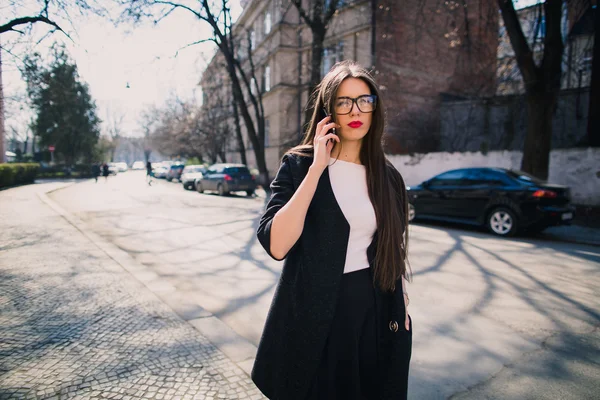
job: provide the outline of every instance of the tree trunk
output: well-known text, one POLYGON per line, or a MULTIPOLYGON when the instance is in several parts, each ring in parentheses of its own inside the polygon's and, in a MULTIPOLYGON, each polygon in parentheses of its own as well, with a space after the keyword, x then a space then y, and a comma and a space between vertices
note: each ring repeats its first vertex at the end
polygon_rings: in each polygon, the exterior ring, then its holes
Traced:
POLYGON ((247 161, 246 150, 241 129, 239 115, 237 107, 238 107, 237 102, 233 101, 234 120, 236 137, 238 142, 238 148, 240 153, 242 164, 247 165, 247 161))
POLYGON ((2 74, 2 47, 0 42, 0 163, 5 163, 5 135, 4 106, 5 108, 4 99, 3 87, 2 74))
POLYGON ((594 43, 592 65, 592 70, 589 107, 588 116, 588 142, 591 147, 600 147, 600 13, 597 6, 593 9, 594 15, 594 31, 594 43))
POLYGON ((521 170, 529 173, 543 180, 547 180, 552 136, 552 123, 553 113, 557 98, 557 94, 549 94, 541 91, 536 93, 526 93, 527 115, 527 132, 523 152, 523 157, 521 165, 521 170))
POLYGON ((512 1, 508 0, 498 0, 498 3, 517 63, 525 84, 527 108, 527 130, 522 160, 521 169, 541 179, 548 179, 548 173, 552 134, 552 116, 560 88, 562 55, 564 48, 561 31, 562 5, 562 0, 547 0, 543 3, 546 26, 546 34, 544 38, 544 47, 542 60, 539 66, 535 64, 532 51, 526 39, 512 1))
POLYGON ((252 142, 258 169, 260 174, 261 181, 261 185, 265 186, 269 184, 269 174, 266 164, 264 146, 264 128, 262 134, 259 130, 258 135, 255 129, 254 123, 251 117, 243 96, 240 82, 235 71, 235 66, 233 58, 230 54, 224 54, 227 61, 227 64, 229 75, 232 81, 232 84, 234 99, 237 103, 246 127, 249 138, 252 142), (263 140, 261 144, 259 140, 259 135, 263 140))
MULTIPOLYGON (((310 78, 308 92, 309 99, 317 87, 321 80, 321 67, 323 56, 323 51, 324 47, 323 43, 325 38, 326 30, 324 29, 312 29, 313 39, 311 50, 311 65, 310 78)), ((314 111, 313 104, 309 101, 306 107, 303 128, 304 126, 303 132, 305 132, 314 111)))
POLYGON ((321 66, 322 62, 324 45, 323 45, 325 37, 326 32, 324 28, 322 29, 315 29, 312 31, 313 35, 313 42, 311 48, 311 76, 309 84, 309 94, 312 94, 321 80, 321 66))

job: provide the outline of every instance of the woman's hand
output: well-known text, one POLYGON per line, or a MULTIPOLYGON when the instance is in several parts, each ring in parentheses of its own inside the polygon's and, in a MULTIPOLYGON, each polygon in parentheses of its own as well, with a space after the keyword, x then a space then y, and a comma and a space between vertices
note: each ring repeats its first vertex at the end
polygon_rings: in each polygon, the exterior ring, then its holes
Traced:
POLYGON ((321 172, 328 166, 332 149, 333 149, 335 142, 340 142, 339 138, 335 133, 326 133, 338 125, 330 121, 332 117, 328 116, 317 124, 313 145, 314 145, 314 153, 313 166, 321 172))

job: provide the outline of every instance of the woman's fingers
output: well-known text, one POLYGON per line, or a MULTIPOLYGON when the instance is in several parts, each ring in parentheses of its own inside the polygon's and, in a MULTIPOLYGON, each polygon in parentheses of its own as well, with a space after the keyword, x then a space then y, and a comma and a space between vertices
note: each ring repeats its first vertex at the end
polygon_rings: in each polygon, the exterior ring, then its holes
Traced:
POLYGON ((330 133, 320 137, 318 139, 319 142, 324 142, 326 145, 328 140, 334 140, 339 143, 340 141, 339 137, 335 134, 334 133, 330 133))
POLYGON ((407 312, 405 315, 405 327, 406 331, 409 331, 410 329, 410 320, 407 312))
POLYGON ((327 122, 331 120, 331 116, 327 116, 319 122, 318 121, 315 133, 315 137, 323 135, 322 134, 322 129, 325 124, 327 124, 327 122))

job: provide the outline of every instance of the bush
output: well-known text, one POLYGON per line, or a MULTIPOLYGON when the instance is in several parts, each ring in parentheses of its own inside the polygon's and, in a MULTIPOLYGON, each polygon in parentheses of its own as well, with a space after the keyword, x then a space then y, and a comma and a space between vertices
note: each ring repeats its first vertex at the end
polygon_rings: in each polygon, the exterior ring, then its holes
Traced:
POLYGON ((73 166, 69 166, 62 164, 57 164, 50 166, 42 166, 37 177, 42 178, 92 178, 92 164, 77 164, 73 166))
POLYGON ((33 183, 38 173, 40 166, 36 163, 10 163, 6 164, 0 164, 0 188, 29 183, 33 183))

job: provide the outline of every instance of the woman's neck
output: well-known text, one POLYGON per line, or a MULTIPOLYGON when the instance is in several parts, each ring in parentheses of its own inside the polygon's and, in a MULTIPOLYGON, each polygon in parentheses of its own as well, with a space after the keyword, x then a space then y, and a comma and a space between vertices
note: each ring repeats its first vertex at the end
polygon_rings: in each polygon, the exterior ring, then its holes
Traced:
POLYGON ((340 160, 354 163, 361 164, 360 156, 360 152, 362 144, 362 141, 350 141, 350 142, 342 140, 340 144, 336 144, 335 148, 332 151, 331 155, 332 157, 340 160))

